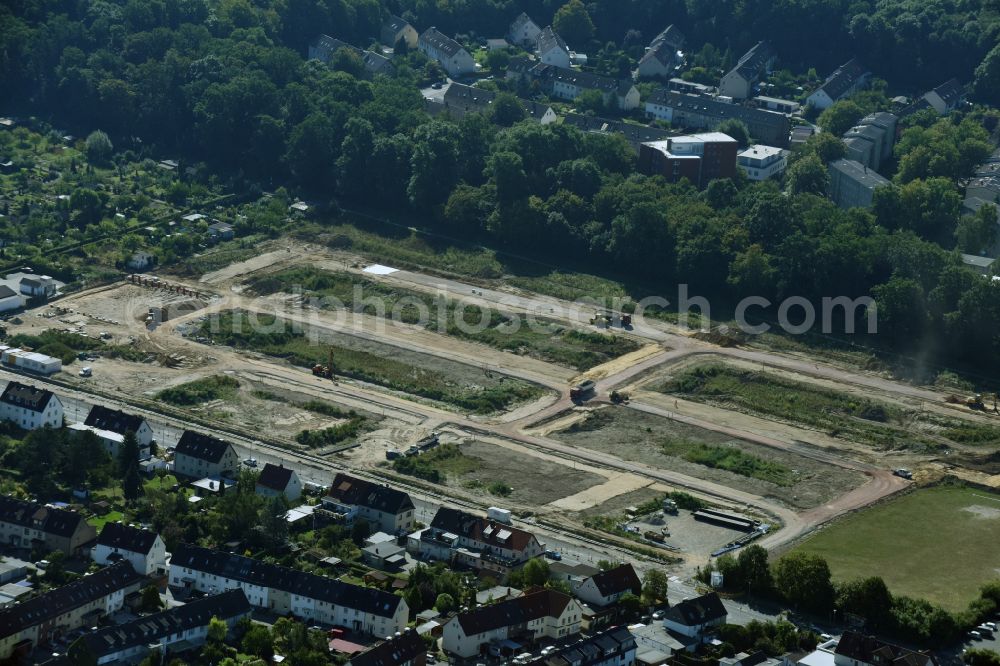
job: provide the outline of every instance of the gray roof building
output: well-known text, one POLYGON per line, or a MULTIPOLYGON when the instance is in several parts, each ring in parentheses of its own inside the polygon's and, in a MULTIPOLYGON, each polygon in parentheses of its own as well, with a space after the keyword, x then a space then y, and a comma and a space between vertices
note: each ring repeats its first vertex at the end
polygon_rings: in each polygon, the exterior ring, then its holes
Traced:
POLYGON ((854 207, 871 208, 875 190, 880 187, 889 186, 890 182, 873 170, 856 161, 845 159, 840 159, 829 163, 828 168, 830 176, 830 197, 838 206, 845 209, 854 207))
MULTIPOLYGON (((392 69, 392 64, 390 59, 380 54, 362 49, 327 35, 321 35, 309 46, 309 58, 319 60, 329 65, 334 54, 339 50, 343 48, 355 54, 361 59, 366 71, 373 74, 384 73, 389 74, 392 69)), ((228 225, 231 231, 232 226, 228 225)))
POLYGON ((654 92, 646 101, 646 112, 648 116, 668 121, 674 126, 695 129, 713 129, 724 120, 735 118, 745 123, 752 136, 765 144, 780 147, 788 146, 790 122, 785 114, 723 102, 709 96, 689 95, 661 88, 654 92))
POLYGON ((118 657, 131 652, 146 653, 150 645, 159 643, 164 639, 197 629, 207 628, 213 617, 230 622, 250 614, 251 606, 242 590, 236 589, 211 596, 204 597, 137 620, 87 633, 70 646, 68 654, 75 663, 103 663, 102 658, 118 657))

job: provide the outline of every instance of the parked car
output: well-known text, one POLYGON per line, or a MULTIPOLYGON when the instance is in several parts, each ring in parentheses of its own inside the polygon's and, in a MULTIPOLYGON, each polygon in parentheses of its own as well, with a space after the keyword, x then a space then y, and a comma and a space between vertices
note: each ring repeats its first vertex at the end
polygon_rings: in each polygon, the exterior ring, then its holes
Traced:
POLYGON ((983 637, 981 633, 975 630, 973 630, 968 632, 968 637, 973 640, 977 641, 982 640, 983 637))
POLYGON ((544 556, 549 559, 556 561, 561 561, 562 557, 561 553, 557 551, 553 550, 547 550, 544 552, 544 556))

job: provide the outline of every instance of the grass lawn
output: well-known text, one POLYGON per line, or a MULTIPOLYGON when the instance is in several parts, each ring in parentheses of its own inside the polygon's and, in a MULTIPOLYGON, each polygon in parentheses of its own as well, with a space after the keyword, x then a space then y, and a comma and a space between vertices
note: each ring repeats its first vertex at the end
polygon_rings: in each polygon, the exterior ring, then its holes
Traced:
POLYGON ((881 576, 894 594, 925 598, 953 611, 963 610, 978 594, 981 585, 1000 576, 1000 552, 996 547, 1000 540, 1000 496, 975 489, 943 487, 918 490, 898 499, 847 518, 819 532, 802 543, 796 550, 820 555, 826 558, 836 580, 876 575, 881 576))
POLYGON ((99 532, 106 523, 121 521, 124 517, 123 513, 118 511, 111 511, 102 516, 92 516, 87 522, 96 528, 99 532))

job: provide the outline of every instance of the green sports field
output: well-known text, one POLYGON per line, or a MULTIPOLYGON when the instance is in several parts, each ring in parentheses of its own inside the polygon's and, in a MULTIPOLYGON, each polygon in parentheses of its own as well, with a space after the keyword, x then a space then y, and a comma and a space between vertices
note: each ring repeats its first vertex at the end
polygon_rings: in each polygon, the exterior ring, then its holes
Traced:
POLYGON ((942 487, 919 490, 842 520, 808 538, 795 550, 822 555, 827 559, 836 581, 874 575, 880 575, 894 594, 925 598, 950 610, 962 610, 977 596, 981 584, 1000 577, 1000 496, 976 489, 942 487))

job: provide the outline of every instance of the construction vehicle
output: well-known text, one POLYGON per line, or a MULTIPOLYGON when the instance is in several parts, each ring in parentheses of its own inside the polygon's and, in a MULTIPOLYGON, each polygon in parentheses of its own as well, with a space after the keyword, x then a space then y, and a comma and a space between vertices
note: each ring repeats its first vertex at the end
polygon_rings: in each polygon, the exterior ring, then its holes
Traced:
POLYGON ((329 353, 327 365, 317 364, 313 366, 312 373, 314 376, 326 378, 330 379, 334 378, 333 350, 331 346, 329 353))
POLYGON ((629 395, 627 393, 618 391, 619 390, 613 390, 609 396, 612 403, 617 404, 624 404, 628 403, 629 399, 629 395))
POLYGON ((951 404, 961 404, 971 409, 978 410, 985 410, 985 404, 981 394, 976 394, 972 396, 964 397, 953 395, 947 396, 945 400, 951 404))
POLYGON ((629 314, 625 314, 608 311, 604 311, 596 310, 589 323, 600 328, 607 328, 615 326, 619 326, 623 328, 631 327, 632 323, 632 316, 629 314))
POLYGON ((581 400, 594 392, 596 385, 593 380, 587 380, 571 388, 570 393, 570 398, 573 400, 581 400))
POLYGON ((643 535, 645 539, 656 542, 661 543, 665 541, 665 537, 662 533, 651 530, 646 530, 643 535))

